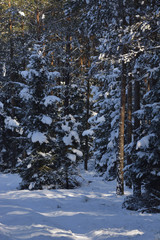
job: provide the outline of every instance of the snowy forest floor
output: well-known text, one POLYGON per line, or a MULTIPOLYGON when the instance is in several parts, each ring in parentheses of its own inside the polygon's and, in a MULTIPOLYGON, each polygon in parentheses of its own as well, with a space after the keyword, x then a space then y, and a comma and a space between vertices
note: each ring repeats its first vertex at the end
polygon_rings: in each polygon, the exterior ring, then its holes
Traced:
MULTIPOLYGON (((94 172, 84 172, 83 176, 85 180, 83 186, 77 189, 71 190, 39 190, 35 191, 21 190, 17 190, 18 184, 21 181, 18 175, 5 174, 0 174, 0 240, 17 240, 21 239, 38 240, 49 240, 53 239, 60 240, 104 240, 109 239, 124 240, 128 239, 139 240, 160 240, 160 214, 143 214, 122 209, 122 204, 124 197, 117 197, 115 193, 116 182, 104 182, 100 177, 96 177, 94 172)), ((125 193, 127 195, 131 193, 127 190, 125 193)))

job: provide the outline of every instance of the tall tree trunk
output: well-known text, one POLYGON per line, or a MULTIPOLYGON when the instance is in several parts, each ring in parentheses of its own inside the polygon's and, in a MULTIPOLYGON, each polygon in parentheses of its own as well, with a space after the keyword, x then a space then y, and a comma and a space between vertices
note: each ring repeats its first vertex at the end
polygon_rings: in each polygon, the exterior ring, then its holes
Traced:
MULTIPOLYGON (((125 110, 126 92, 126 64, 122 58, 122 66, 121 85, 121 97, 120 116, 119 137, 119 154, 117 158, 117 190, 116 188, 117 195, 123 195, 124 193, 124 174, 123 170, 124 166, 124 137, 125 119, 125 110)), ((125 12, 124 4, 123 0, 119 0, 119 8, 121 9, 120 13, 120 17, 122 21, 122 28, 124 28, 125 24, 125 12)), ((126 53, 126 46, 123 45, 122 52, 122 56, 124 59, 124 54, 126 53)))
MULTIPOLYGON (((124 165, 124 136, 125 118, 125 110, 126 92, 125 94, 126 88, 126 65, 123 59, 122 64, 122 68, 121 85, 121 102, 120 115, 120 119, 119 136, 119 155, 117 161, 117 195, 123 195, 124 193, 124 175, 123 171, 124 165)), ((124 54, 124 50, 123 48, 123 52, 124 54)))
MULTIPOLYGON (((10 75, 11 85, 9 89, 11 96, 11 117, 14 118, 15 116, 15 94, 14 81, 17 80, 18 75, 17 74, 15 70, 15 64, 13 59, 14 57, 14 49, 13 32, 13 22, 10 14, 9 24, 9 28, 10 46, 10 62, 11 66, 10 71, 10 75)), ((10 151, 12 152, 11 157, 11 167, 15 167, 16 163, 17 151, 17 144, 15 140, 16 133, 13 130, 11 134, 10 132, 10 138, 14 139, 10 147, 10 151)), ((11 0, 9 0, 8 3, 9 8, 11 8, 11 0)))
POLYGON ((24 49, 25 43, 24 29, 24 21, 22 20, 21 28, 22 30, 22 37, 23 51, 22 65, 22 70, 25 70, 26 68, 26 58, 24 49))
MULTIPOLYGON (((87 96, 86 103, 86 129, 89 129, 89 125, 88 121, 89 119, 90 103, 90 79, 88 75, 88 70, 90 66, 90 60, 89 58, 90 54, 90 50, 89 39, 86 39, 87 43, 86 53, 85 56, 85 60, 84 65, 85 63, 85 69, 87 77, 87 91, 86 98, 87 96)), ((89 151, 89 138, 86 134, 85 139, 85 151, 84 168, 86 170, 88 170, 89 151)))
MULTIPOLYGON (((70 40, 69 29, 66 37, 66 56, 65 73, 65 91, 64 108, 64 113, 66 117, 68 115, 70 111, 69 110, 69 92, 70 76, 70 67, 71 51, 71 45, 70 40)), ((65 173, 66 189, 70 188, 69 187, 68 169, 69 168, 68 163, 68 162, 66 159, 65 166, 65 173)), ((68 146, 66 146, 66 153, 68 150, 68 146)))
MULTIPOLYGON (((87 77, 87 95, 86 110, 87 110, 86 113, 86 129, 90 128, 89 127, 88 118, 89 120, 89 115, 90 101, 89 102, 90 94, 90 84, 89 77, 87 77)), ((89 140, 87 134, 85 137, 85 153, 84 166, 85 170, 88 170, 88 166, 89 152, 89 140)))
MULTIPOLYGON (((134 93, 134 111, 136 111, 140 109, 140 85, 138 80, 135 80, 134 93)), ((133 196, 137 197, 141 196, 141 184, 140 180, 135 177, 137 176, 134 176, 133 183, 133 196)), ((135 131, 134 135, 134 139, 135 141, 137 140, 136 131, 139 127, 140 125, 140 121, 139 120, 135 115, 134 120, 134 131, 135 131)))
MULTIPOLYGON (((130 144, 132 140, 132 76, 129 76, 127 88, 127 144, 130 144)), ((127 165, 129 165, 133 162, 132 161, 130 154, 127 154, 127 165)), ((132 184, 131 179, 127 179, 126 182, 126 187, 127 185, 130 189, 132 186, 132 184)))
MULTIPOLYGON (((10 59, 12 62, 13 56, 14 53, 13 52, 14 47, 13 46, 13 25, 11 17, 11 16, 10 14, 9 25, 9 30, 10 44, 10 59)), ((8 3, 8 7, 11 8, 11 0, 9 0, 8 3)))
POLYGON ((14 53, 13 37, 12 34, 13 36, 13 30, 12 21, 13 20, 9 19, 9 26, 10 40, 10 57, 11 61, 12 61, 14 53))
POLYGON ((36 12, 37 28, 37 38, 39 42, 40 40, 40 16, 39 9, 37 9, 36 12))
POLYGON ((71 49, 70 38, 69 34, 67 34, 66 39, 67 43, 66 44, 66 55, 67 57, 65 69, 65 95, 64 105, 65 109, 64 111, 65 115, 68 115, 69 113, 69 92, 70 76, 70 61, 71 49))

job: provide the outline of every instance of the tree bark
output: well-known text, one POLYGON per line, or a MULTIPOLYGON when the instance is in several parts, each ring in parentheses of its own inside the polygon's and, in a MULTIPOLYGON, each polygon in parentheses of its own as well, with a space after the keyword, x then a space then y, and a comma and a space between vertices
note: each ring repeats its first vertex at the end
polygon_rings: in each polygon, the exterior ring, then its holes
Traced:
MULTIPOLYGON (((12 61, 14 52, 13 49, 14 49, 13 44, 13 26, 11 17, 11 13, 10 15, 9 24, 9 29, 10 43, 10 58, 12 61)), ((9 8, 11 8, 11 1, 9 0, 8 3, 9 8)))
MULTIPOLYGON (((138 80, 135 80, 134 93, 134 111, 136 111, 140 109, 140 85, 138 80)), ((138 197, 142 196, 141 195, 141 184, 140 180, 135 177, 137 176, 134 176, 133 183, 133 196, 138 197)), ((140 122, 138 118, 135 115, 134 120, 134 132, 135 130, 134 137, 135 142, 137 139, 136 131, 139 127, 140 126, 140 122)))
POLYGON ((67 33, 66 39, 67 43, 66 44, 66 53, 67 57, 66 62, 65 77, 64 75, 65 79, 65 97, 64 104, 65 110, 64 110, 65 115, 68 115, 69 113, 69 92, 70 76, 70 58, 71 50, 70 37, 67 33))
MULTIPOLYGON (((129 76, 127 90, 128 90, 127 93, 127 144, 130 144, 132 140, 132 76, 129 76)), ((128 152, 127 157, 127 165, 130 165, 132 162, 132 160, 130 155, 128 152)), ((127 185, 130 189, 132 187, 132 183, 130 179, 127 179, 126 182, 126 187, 127 185)))
MULTIPOLYGON (((125 118, 125 110, 126 92, 125 94, 126 88, 126 65, 123 59, 122 64, 122 69, 121 86, 121 102, 120 115, 120 119, 119 136, 119 154, 117 162, 117 195, 123 195, 124 193, 124 174, 123 170, 124 166, 124 136, 125 118)), ((124 54, 124 49, 123 52, 124 54)))
MULTIPOLYGON (((86 113, 86 129, 90 128, 89 127, 88 118, 89 120, 89 112, 90 104, 89 100, 90 96, 90 82, 88 77, 87 82, 87 95, 86 110, 87 110, 86 113)), ((85 149, 86 153, 85 151, 84 167, 85 170, 88 170, 88 166, 89 152, 89 140, 87 135, 86 134, 85 141, 85 149)))
MULTIPOLYGON (((86 98, 87 96, 86 103, 86 129, 89 129, 89 123, 88 123, 90 107, 90 79, 88 75, 88 70, 90 67, 90 60, 89 58, 90 54, 90 50, 89 39, 85 40, 87 41, 87 46, 85 56, 85 62, 84 60, 86 74, 87 76, 87 91, 86 98)), ((85 138, 85 151, 84 168, 86 170, 88 170, 89 151, 89 138, 87 135, 85 138)))
POLYGON ((39 42, 40 40, 40 18, 39 11, 37 8, 36 13, 37 27, 37 38, 39 42))

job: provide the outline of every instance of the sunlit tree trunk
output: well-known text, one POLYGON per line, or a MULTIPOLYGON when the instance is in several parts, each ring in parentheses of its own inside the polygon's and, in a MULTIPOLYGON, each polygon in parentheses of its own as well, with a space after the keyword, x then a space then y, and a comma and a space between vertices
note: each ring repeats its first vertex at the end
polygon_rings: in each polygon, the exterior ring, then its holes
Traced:
MULTIPOLYGON (((90 84, 89 77, 87 77, 87 95, 86 110, 86 129, 90 128, 89 127, 89 125, 88 121, 89 117, 90 101, 90 84)), ((86 134, 85 139, 85 153, 84 166, 85 170, 88 170, 88 166, 89 154, 89 138, 86 134)))
MULTIPOLYGON (((130 75, 128 79, 127 92, 127 144, 130 144, 132 140, 132 76, 130 75)), ((133 162, 132 161, 130 154, 128 153, 126 157, 127 157, 127 165, 129 165, 133 162)), ((130 189, 132 187, 132 183, 131 179, 127 179, 126 182, 126 187, 127 185, 130 189)))
MULTIPOLYGON (((119 153, 117 161, 117 195, 123 195, 124 193, 124 174, 123 170, 124 166, 124 136, 125 118, 125 110, 126 92, 125 94, 126 88, 126 65, 123 59, 122 64, 122 68, 121 85, 121 102, 120 115, 120 119, 119 136, 119 153)), ((123 51, 124 53, 124 50, 123 51)))
POLYGON ((66 56, 65 71, 65 77, 64 75, 65 81, 65 96, 64 105, 65 109, 64 112, 65 110, 65 115, 68 115, 69 113, 69 92, 70 76, 70 62, 71 48, 70 39, 69 32, 66 37, 66 56))
MULTIPOLYGON (((12 20, 10 15, 9 24, 9 28, 10 42, 10 58, 12 61, 14 52, 13 39, 13 25, 12 20)), ((9 0, 8 5, 10 9, 11 7, 11 0, 9 0)))
MULTIPOLYGON (((125 120, 125 111, 126 93, 126 64, 124 61, 124 55, 126 52, 126 46, 123 45, 122 52, 122 66, 121 85, 121 96, 120 113, 120 117, 119 136, 119 151, 117 159, 117 190, 116 188, 117 195, 123 195, 124 193, 124 170, 123 172, 124 164, 124 142, 125 120)), ((121 10, 120 13, 120 17, 122 21, 122 29, 125 25, 125 21, 124 6, 123 0, 119 0, 119 6, 121 10)))
POLYGON ((36 12, 37 28, 37 38, 39 42, 40 40, 40 16, 39 9, 37 9, 36 12))
MULTIPOLYGON (((64 113, 66 117, 68 115, 70 111, 69 110, 69 92, 70 76, 70 66, 71 52, 71 48, 70 37, 69 30, 66 37, 66 56, 65 73, 65 91, 64 108, 64 113)), ((68 162, 66 159, 65 166, 65 171, 66 185, 66 189, 70 188, 69 187, 69 183, 68 170, 69 165, 68 167, 68 162)), ((66 146, 66 153, 68 150, 68 146, 66 146)))

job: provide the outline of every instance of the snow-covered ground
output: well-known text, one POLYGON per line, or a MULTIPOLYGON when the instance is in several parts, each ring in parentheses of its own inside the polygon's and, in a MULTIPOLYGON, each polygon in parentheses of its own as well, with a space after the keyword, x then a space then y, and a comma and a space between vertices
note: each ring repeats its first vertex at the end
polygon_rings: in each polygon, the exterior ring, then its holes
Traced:
POLYGON ((83 175, 87 180, 81 188, 72 190, 42 190, 34 191, 22 190, 20 191, 16 189, 21 179, 16 175, 6 174, 8 175, 0 174, 0 240, 17 240, 21 239, 38 240, 52 240, 50 239, 63 240, 104 240, 109 239, 124 240, 128 239, 139 240, 160 240, 160 214, 142 214, 126 210, 121 207, 123 201, 123 197, 117 197, 115 193, 115 182, 105 182, 100 178, 94 177, 94 173, 90 172, 83 175), (91 183, 87 181, 92 181, 91 183))

